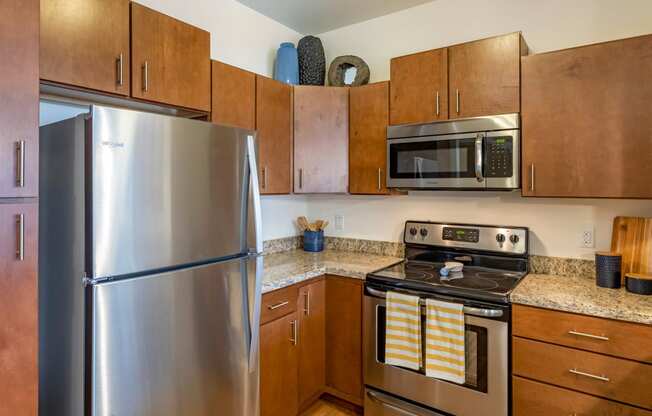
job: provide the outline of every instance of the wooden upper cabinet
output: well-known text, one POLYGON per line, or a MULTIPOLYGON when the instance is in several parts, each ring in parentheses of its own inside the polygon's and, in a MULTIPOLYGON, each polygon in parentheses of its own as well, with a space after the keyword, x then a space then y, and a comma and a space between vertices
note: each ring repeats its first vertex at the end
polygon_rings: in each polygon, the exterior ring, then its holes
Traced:
POLYGON ((652 198, 649 170, 652 165, 652 119, 649 111, 652 86, 649 79, 652 72, 652 35, 524 57, 522 63, 522 90, 523 100, 522 123, 523 149, 523 196, 568 197, 645 198, 652 198))
MULTIPOLYGON (((5 416, 15 415, 36 416, 38 399, 38 324, 37 280, 38 248, 38 207, 37 203, 15 204, 0 204, 0 314, 2 321, 0 329, 0 398, 3 402, 0 406, 0 415, 5 416), (23 237, 21 242, 21 228, 23 237)), ((28 3, 35 3, 38 8, 38 1, 24 2, 5 2, 1 4, 28 3)), ((38 10, 29 6, 38 17, 38 10)), ((7 11, 3 4, 0 11, 7 11)))
POLYGON ((211 111, 211 75, 210 52, 210 36, 208 32, 175 19, 136 3, 131 2, 132 84, 131 95, 135 98, 176 106, 205 111, 211 111))
POLYGON ((292 150, 293 122, 292 89, 290 85, 261 76, 256 76, 256 125, 257 133, 260 188, 262 194, 288 194, 292 192, 292 150))
POLYGON ((449 92, 449 112, 450 118, 459 118, 520 112, 520 59, 522 55, 527 54, 527 48, 519 32, 510 34, 457 45, 448 48, 449 92))
POLYGON ((325 326, 326 292, 326 281, 324 279, 300 287, 298 303, 299 341, 299 383, 298 388, 300 409, 304 408, 309 405, 322 393, 325 386, 325 326))
POLYGON ((211 119, 214 123, 228 125, 252 130, 256 129, 256 74, 218 61, 212 61, 212 102, 211 119))
POLYGON ((346 193, 348 189, 349 98, 349 89, 345 87, 297 86, 294 91, 294 193, 346 193))
POLYGON ((387 146, 386 133, 389 115, 389 82, 380 82, 350 89, 350 117, 349 150, 350 154, 349 171, 349 192, 353 194, 387 194, 386 182, 387 146))
POLYGON ((40 38, 40 75, 41 79, 58 83, 122 95, 129 95, 130 87, 129 11, 129 0, 89 0, 81 1, 59 0, 42 0, 40 12, 41 17, 40 38))
POLYGON ((23 0, 21 1, 0 1, 0 88, 0 197, 34 197, 38 195, 38 143, 39 103, 39 0, 23 0))
POLYGON ((447 49, 443 48, 395 58, 391 59, 390 66, 391 93, 390 98, 390 123, 393 125, 409 123, 422 123, 448 119, 448 84, 447 49))

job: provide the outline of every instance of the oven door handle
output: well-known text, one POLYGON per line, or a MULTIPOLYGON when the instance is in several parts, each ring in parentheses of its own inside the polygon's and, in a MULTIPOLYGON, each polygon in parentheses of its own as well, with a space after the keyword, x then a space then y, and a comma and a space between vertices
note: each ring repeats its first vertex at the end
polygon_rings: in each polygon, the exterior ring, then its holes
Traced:
POLYGON ((403 415, 410 416, 443 416, 440 414, 429 410, 423 409, 411 404, 403 402, 385 394, 368 390, 367 395, 369 399, 381 405, 389 408, 403 415))
MULTIPOLYGON (((503 316, 503 310, 498 309, 480 308, 474 307, 464 306, 463 311, 465 315, 469 315, 488 318, 498 318, 503 316)), ((368 287, 366 287, 367 292, 373 296, 380 298, 386 298, 386 292, 368 287)), ((426 302, 422 298, 419 301, 420 306, 425 306, 426 302)))
POLYGON ((483 169, 483 157, 484 159, 483 150, 483 145, 484 141, 485 133, 478 133, 475 140, 475 172, 476 178, 478 182, 484 182, 483 169))

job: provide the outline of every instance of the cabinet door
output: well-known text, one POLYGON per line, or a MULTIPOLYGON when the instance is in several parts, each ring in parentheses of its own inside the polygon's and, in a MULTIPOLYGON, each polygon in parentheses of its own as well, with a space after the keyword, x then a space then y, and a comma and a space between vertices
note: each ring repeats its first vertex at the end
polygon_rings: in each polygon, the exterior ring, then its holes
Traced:
POLYGON ((68 0, 41 0, 40 52, 40 77, 44 80, 112 93, 129 96, 130 79, 129 18, 129 0, 86 0, 78 3, 68 0))
POLYGON ((652 198, 652 187, 647 173, 652 163, 652 119, 648 116, 652 85, 649 80, 652 69, 652 35, 530 56, 523 59, 523 106, 522 119, 523 153, 523 196, 571 197, 652 198))
POLYGON ((354 279, 328 276, 326 283, 326 384, 330 392, 346 400, 359 405, 363 405, 362 356, 362 302, 363 290, 362 281, 354 279))
POLYGON ((296 312, 265 324, 261 327, 260 344, 261 416, 295 416, 298 411, 298 329, 297 316, 296 312))
POLYGON ((246 129, 255 130, 256 90, 256 74, 218 61, 212 61, 212 101, 211 120, 217 124, 223 124, 242 128, 246 129))
POLYGON ((13 0, 0 2, 0 98, 0 197, 32 197, 38 195, 38 163, 39 61, 39 0, 13 0))
POLYGON ((259 158, 259 171, 261 194, 288 194, 292 192, 291 180, 292 164, 293 111, 292 100, 292 89, 290 85, 261 76, 256 77, 256 122, 259 158))
POLYGON ((389 82, 382 82, 350 89, 350 124, 349 147, 350 151, 349 170, 349 192, 353 194, 387 194, 386 182, 387 146, 386 136, 388 120, 388 114, 389 82))
POLYGON ((390 65, 390 78, 391 82, 390 109, 391 124, 421 123, 439 120, 444 120, 448 118, 448 74, 447 49, 443 48, 391 59, 390 65))
POLYGON ((301 408, 308 406, 322 393, 325 385, 325 321, 326 295, 325 280, 321 280, 302 287, 299 291, 299 346, 299 403, 301 408))
POLYGON ((505 35, 458 45, 450 47, 448 52, 450 118, 459 118, 520 112, 520 56, 528 52, 519 32, 505 35))
POLYGON ((16 415, 37 416, 37 409, 38 368, 37 364, 38 342, 37 318, 38 314, 37 291, 38 207, 36 203, 16 204, 0 204, 0 314, 2 321, 0 328, 0 396, 1 401, 0 416, 16 415))
POLYGON ((211 98, 210 83, 211 70, 210 63, 210 33, 143 6, 131 2, 132 84, 131 95, 136 98, 182 107, 206 111, 210 111, 210 102, 211 98))
POLYGON ((346 87, 296 86, 294 92, 294 193, 346 193, 348 189, 349 98, 349 91, 346 87))

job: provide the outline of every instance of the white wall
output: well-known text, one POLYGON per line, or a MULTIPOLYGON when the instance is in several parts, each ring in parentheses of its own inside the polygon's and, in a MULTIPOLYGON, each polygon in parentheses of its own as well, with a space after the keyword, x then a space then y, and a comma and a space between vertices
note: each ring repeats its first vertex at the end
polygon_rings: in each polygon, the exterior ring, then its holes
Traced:
POLYGON ((515 31, 521 31, 531 51, 537 53, 638 35, 652 33, 652 1, 648 0, 465 0, 437 0, 426 4, 319 35, 325 47, 328 62, 338 55, 352 54, 361 56, 370 65, 372 81, 389 80, 389 60, 393 57, 515 31))

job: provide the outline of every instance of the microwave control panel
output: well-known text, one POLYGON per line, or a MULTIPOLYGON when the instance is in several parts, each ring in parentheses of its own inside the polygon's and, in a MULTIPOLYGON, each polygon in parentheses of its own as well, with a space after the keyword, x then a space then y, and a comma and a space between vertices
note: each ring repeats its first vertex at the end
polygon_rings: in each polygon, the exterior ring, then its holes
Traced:
POLYGON ((510 136, 506 136, 502 137, 489 137, 485 138, 485 169, 484 176, 490 178, 504 178, 513 176, 513 138, 510 136))

